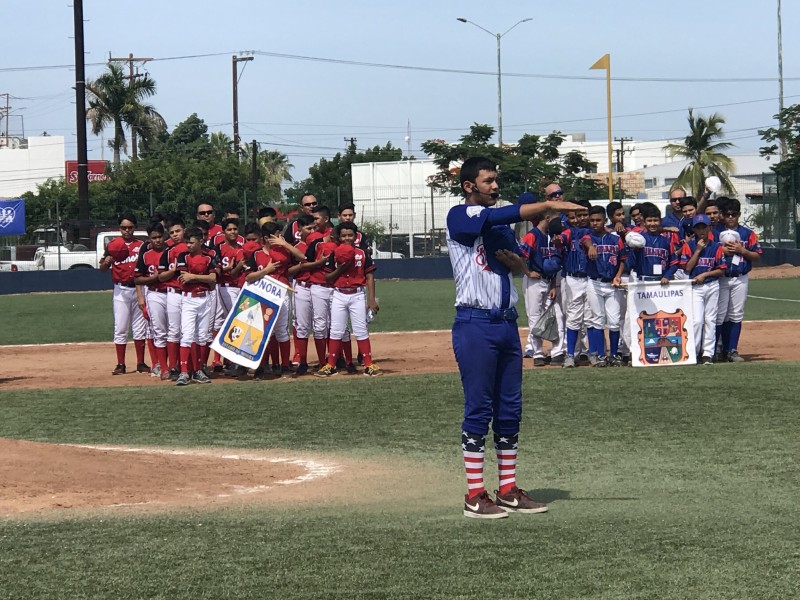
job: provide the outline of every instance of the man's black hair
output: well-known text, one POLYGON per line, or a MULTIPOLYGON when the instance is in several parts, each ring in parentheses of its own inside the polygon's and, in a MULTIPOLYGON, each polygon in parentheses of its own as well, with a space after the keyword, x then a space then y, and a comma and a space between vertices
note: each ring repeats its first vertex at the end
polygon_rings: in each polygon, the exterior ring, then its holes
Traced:
POLYGON ((620 209, 624 209, 623 204, 617 201, 609 202, 606 208, 606 214, 609 218, 613 217, 615 212, 620 209))
POLYGON ((654 218, 656 217, 661 218, 661 212, 659 208, 654 204, 650 202, 643 202, 640 207, 641 213, 644 219, 650 218, 654 218))
POLYGON ((462 165, 460 171, 460 183, 463 192, 463 183, 468 181, 474 183, 480 171, 484 170, 492 172, 497 172, 497 165, 489 159, 484 157, 473 157, 466 160, 462 165))
POLYGON ((126 211, 119 216, 118 224, 121 224, 123 220, 127 220, 131 222, 136 226, 138 224, 136 216, 131 211, 126 211))
POLYGON ((147 232, 148 236, 155 232, 159 232, 163 236, 165 232, 163 225, 159 220, 155 222, 151 222, 147 228, 147 232))

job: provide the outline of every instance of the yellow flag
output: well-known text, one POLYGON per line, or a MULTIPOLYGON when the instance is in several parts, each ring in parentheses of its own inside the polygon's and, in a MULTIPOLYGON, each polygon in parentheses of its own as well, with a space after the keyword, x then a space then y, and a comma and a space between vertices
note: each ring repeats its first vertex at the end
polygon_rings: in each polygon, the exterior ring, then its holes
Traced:
POLYGON ((610 54, 606 54, 602 57, 589 68, 591 69, 610 69, 610 54))

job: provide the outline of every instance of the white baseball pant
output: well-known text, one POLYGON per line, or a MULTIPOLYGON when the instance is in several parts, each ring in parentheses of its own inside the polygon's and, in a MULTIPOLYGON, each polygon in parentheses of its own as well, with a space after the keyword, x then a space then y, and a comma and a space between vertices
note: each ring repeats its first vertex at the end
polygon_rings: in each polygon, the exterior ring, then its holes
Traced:
POLYGON ((182 301, 183 296, 180 290, 175 288, 168 288, 167 297, 167 318, 168 324, 167 341, 170 343, 177 343, 181 341, 181 323, 182 301))
POLYGON ((611 331, 619 331, 621 322, 620 294, 618 289, 613 287, 611 283, 597 280, 590 280, 587 289, 587 301, 589 309, 587 313, 587 325, 596 329, 607 329, 611 331))
POLYGON ((704 357, 712 358, 715 352, 716 338, 716 323, 720 289, 719 282, 715 280, 705 280, 708 282, 692 286, 693 316, 693 325, 696 350, 701 350, 700 354, 704 357))
POLYGON ((222 318, 215 322, 214 329, 218 331, 223 325, 225 320, 232 309, 236 301, 241 290, 241 288, 234 286, 225 286, 223 285, 218 287, 217 294, 218 299, 217 306, 217 318, 221 312, 222 318))
POLYGON ((211 316, 211 299, 208 295, 200 297, 196 297, 184 294, 182 300, 181 323, 181 336, 180 343, 182 347, 191 347, 192 343, 197 343, 201 345, 205 345, 211 342, 211 333, 210 328, 211 316))
MULTIPOLYGON (((620 300, 621 321, 622 325, 619 348, 619 355, 626 356, 630 355, 630 318, 627 303, 627 288, 618 288, 620 300)), ((628 283, 629 278, 626 276, 621 278, 624 283, 628 283)))
POLYGON ((272 333, 275 338, 278 342, 285 342, 290 340, 289 327, 289 302, 285 301, 280 307, 272 333))
POLYGON ((310 336, 313 325, 313 318, 314 314, 313 309, 311 289, 299 283, 295 283, 294 306, 294 325, 296 329, 298 338, 302 339, 306 339, 310 336))
MULTIPOLYGON (((540 278, 535 279, 525 276, 523 280, 523 291, 529 328, 528 343, 533 351, 533 358, 544 358, 543 341, 540 337, 533 335, 532 330, 541 315, 550 304, 549 294, 550 282, 540 278)), ((553 300, 556 305, 555 311, 558 322, 558 338, 553 344, 551 351, 551 357, 557 357, 563 355, 565 351, 564 319, 558 296, 553 300)))
POLYGON ((165 348, 167 341, 168 322, 167 305, 167 293, 147 290, 146 295, 146 303, 150 319, 150 327, 154 344, 158 348, 165 348))
POLYGON ((147 323, 139 306, 135 288, 115 284, 113 292, 114 338, 114 344, 126 344, 129 327, 134 340, 145 340, 147 336, 147 323))
POLYGON ((716 321, 718 327, 724 322, 731 322, 738 323, 743 320, 744 310, 749 284, 749 279, 748 275, 741 275, 737 277, 722 277, 719 281, 719 296, 718 309, 716 321))
POLYGON ((334 288, 316 284, 312 284, 311 289, 313 312, 313 331, 315 339, 325 339, 329 337, 331 321, 331 299, 334 288))
POLYGON ((586 317, 587 309, 586 290, 588 286, 588 277, 585 278, 575 277, 567 275, 561 279, 562 306, 565 317, 565 328, 573 329, 579 332, 578 340, 575 349, 575 357, 588 351, 588 346, 584 341, 586 334, 586 317))
POLYGON ((366 321, 366 296, 363 288, 355 293, 347 294, 334 289, 331 300, 331 323, 330 338, 334 340, 342 340, 347 329, 348 315, 353 332, 353 336, 358 340, 368 339, 368 333, 366 321))

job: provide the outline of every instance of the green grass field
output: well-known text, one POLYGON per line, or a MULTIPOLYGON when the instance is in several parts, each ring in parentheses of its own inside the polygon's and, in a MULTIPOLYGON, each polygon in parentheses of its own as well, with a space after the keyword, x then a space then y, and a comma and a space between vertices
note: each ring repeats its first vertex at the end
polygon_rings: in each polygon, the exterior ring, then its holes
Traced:
MULTIPOLYGON (((0 345, 15 344, 100 341, 110 341, 113 328, 113 318, 111 310, 111 292, 90 292, 84 293, 0 296, 0 314, 13 318, 9 325, 0 328, 0 345)), ((377 294, 381 301, 381 311, 370 327, 371 331, 443 330, 451 328, 454 311, 454 284, 452 280, 421 280, 417 281, 378 281, 377 294)), ((778 300, 748 299, 745 315, 747 320, 800 319, 800 303, 792 301, 800 298, 800 279, 756 280, 750 282, 750 294, 778 300)), ((520 300, 518 306, 522 310, 525 304, 520 300)), ((517 278, 518 288, 521 280, 517 278)))
MULTIPOLYGON (((567 381, 562 371, 525 371, 526 412, 521 437, 519 480, 552 505, 548 515, 514 515, 501 522, 477 522, 461 517, 463 481, 459 450, 461 391, 457 375, 329 380, 322 396, 317 380, 277 386, 242 383, 226 386, 223 399, 212 386, 190 387, 191 395, 160 387, 121 397, 111 390, 0 391, 0 436, 54 442, 296 449, 363 458, 420 472, 401 486, 387 489, 381 502, 360 502, 357 493, 344 502, 317 505, 254 506, 211 511, 182 511, 163 515, 79 517, 0 520, 0 588, 6 598, 477 598, 575 598, 742 599, 796 597, 800 563, 800 480, 797 475, 800 419, 798 364, 752 364, 680 369, 572 371, 567 381)), ((487 479, 490 489, 496 480, 491 458, 487 479)))
MULTIPOLYGON (((118 389, 0 390, 0 436, 44 442, 271 449, 325 453, 385 465, 386 471, 412 473, 406 482, 390 485, 376 479, 382 500, 363 501, 356 490, 348 499, 315 504, 257 505, 153 514, 46 514, 24 519, 0 518, 0 597, 18 599, 356 598, 361 599, 589 598, 596 599, 779 599, 796 597, 800 571, 800 478, 796 467, 800 449, 800 370, 797 363, 752 363, 664 369, 528 370, 524 371, 525 415, 522 431, 518 481, 551 506, 546 515, 515 515, 499 522, 477 522, 461 516, 464 481, 460 454, 461 386, 457 374, 293 381, 286 385, 246 382, 220 386, 156 387, 118 389)), ((0 329, 1 344, 110 340, 110 293, 0 297, 0 308, 11 322, 0 329)), ((379 282, 382 308, 373 330, 447 329, 452 319, 453 285, 450 281, 379 282)), ((747 319, 799 319, 800 305, 787 301, 750 300, 747 319)), ((798 299, 798 280, 751 281, 750 294, 773 298, 798 299)), ((495 489, 496 473, 491 453, 487 454, 487 488, 495 489)), ((0 480, 0 493, 14 493, 0 480)))

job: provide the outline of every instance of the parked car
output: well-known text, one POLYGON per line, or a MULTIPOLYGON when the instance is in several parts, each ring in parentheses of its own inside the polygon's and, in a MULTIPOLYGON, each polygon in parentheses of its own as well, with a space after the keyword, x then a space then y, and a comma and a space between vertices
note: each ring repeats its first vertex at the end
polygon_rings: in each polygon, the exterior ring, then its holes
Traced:
POLYGON ((396 252, 389 252, 374 250, 372 254, 372 259, 402 259, 406 258, 402 253, 396 252))
MULTIPOLYGON (((97 237, 95 250, 79 244, 42 247, 37 249, 32 260, 24 261, 0 261, 0 271, 24 271, 53 270, 90 269, 99 267, 99 262, 102 257, 109 242, 120 235, 119 232, 100 232, 97 237)), ((141 230, 134 233, 135 237, 142 240, 147 240, 146 231, 141 230)))

